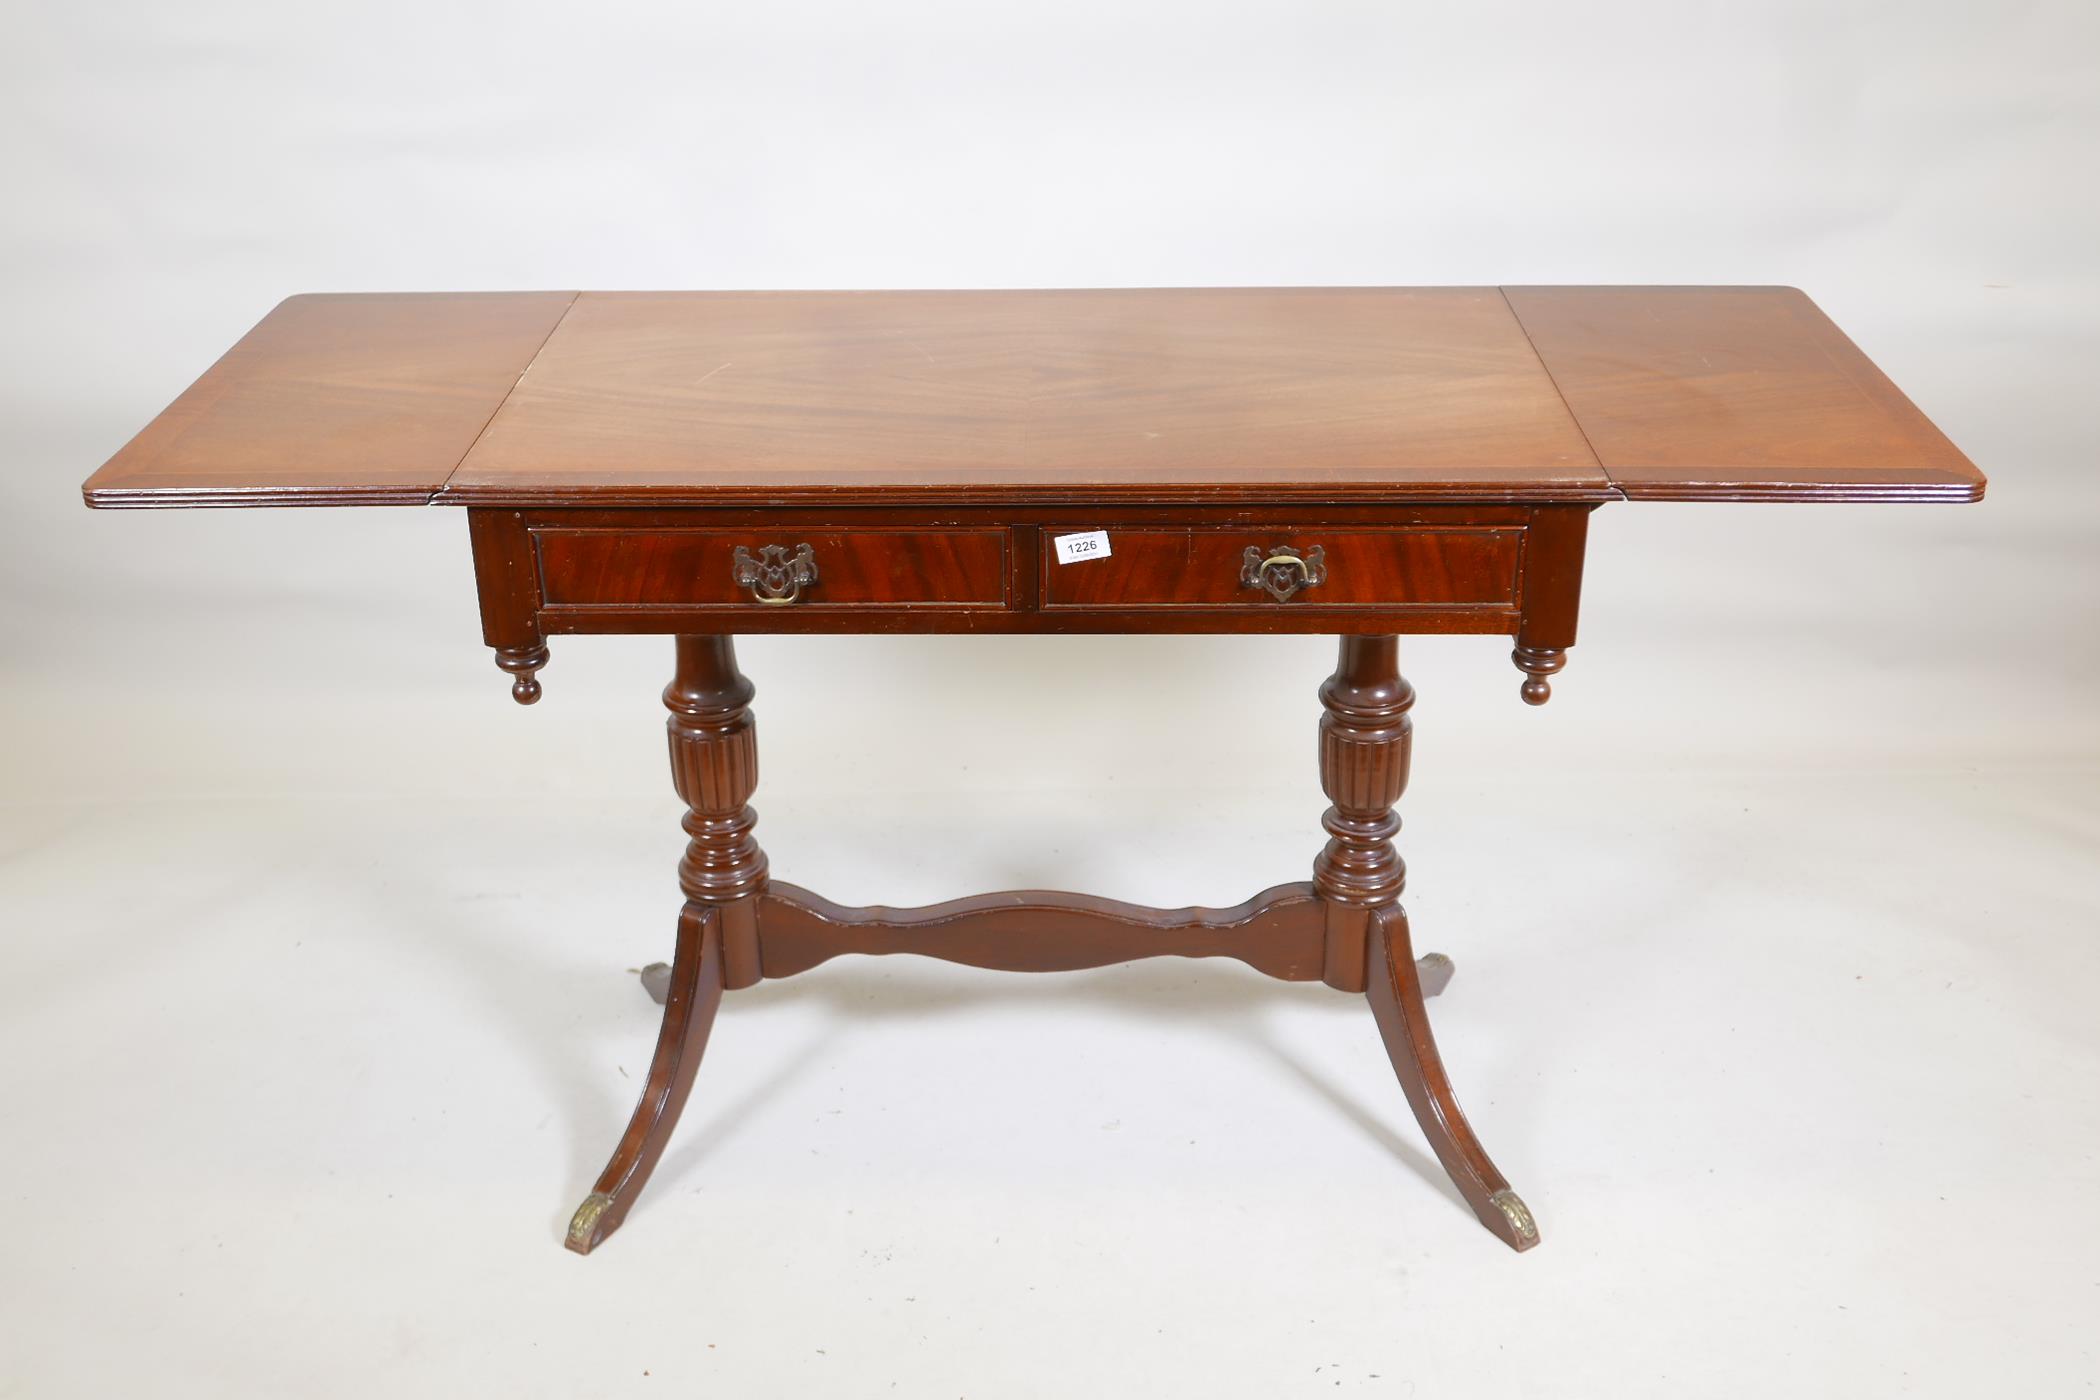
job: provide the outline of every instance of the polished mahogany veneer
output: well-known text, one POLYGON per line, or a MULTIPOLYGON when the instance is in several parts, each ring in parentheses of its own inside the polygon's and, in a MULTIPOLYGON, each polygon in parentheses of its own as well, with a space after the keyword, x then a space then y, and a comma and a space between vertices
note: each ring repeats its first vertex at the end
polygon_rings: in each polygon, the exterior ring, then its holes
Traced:
POLYGON ((1511 287, 1505 294, 1620 497, 1651 500, 1975 500, 1985 483, 1976 468, 1803 293, 1788 287, 1511 287))
POLYGON ((948 292, 606 292, 296 297, 284 303, 86 485, 92 505, 443 502, 480 505, 898 503, 922 500, 1608 500, 1625 498, 1962 499, 1980 495, 1983 478, 1804 295, 1790 288, 1331 288, 948 292))
POLYGON ((575 300, 574 293, 302 295, 284 301, 101 469, 85 486, 88 504, 105 507, 403 504, 426 504, 477 440, 575 300))
POLYGON ((797 606, 802 612, 836 609, 1008 607, 1008 532, 1002 529, 953 530, 840 526, 814 528, 783 526, 772 531, 555 525, 530 531, 538 554, 544 609, 575 614, 590 609, 731 609, 745 613, 764 602, 748 583, 739 583, 739 557, 763 562, 766 548, 804 554, 814 565, 793 597, 780 596, 774 606, 797 606))
POLYGON ((1401 633, 1509 635, 1525 701, 1543 703, 1575 640, 1590 513, 1617 500, 1975 500, 1984 478, 1807 298, 1792 289, 1518 287, 977 292, 559 293, 294 298, 280 306, 85 485, 93 506, 436 503, 465 506, 485 638, 521 703, 539 700, 552 637, 573 632, 673 634, 676 666, 664 695, 673 783, 687 810, 673 961, 660 973, 664 1016, 640 1103, 566 1235, 587 1253, 622 1223, 663 1152, 696 1074, 722 994, 850 955, 916 954, 1001 970, 1052 972, 1160 955, 1231 958, 1269 976, 1363 993, 1422 1133, 1478 1221, 1516 1250, 1537 1244, 1540 1230, 1460 1110, 1425 1014, 1451 964, 1413 953, 1395 809, 1409 780, 1414 692, 1397 665, 1401 633), (1156 909, 1059 891, 1010 891, 912 909, 844 907, 773 877, 750 804, 759 774, 752 682, 737 668, 734 633, 927 632, 1323 632, 1340 639, 1309 736, 1328 805, 1308 877, 1221 908, 1156 909))
POLYGON ((1574 641, 1588 505, 1482 505, 1302 510, 1281 524, 1248 525, 1248 512, 1208 506, 1034 509, 1020 525, 1013 512, 985 506, 949 507, 931 522, 922 508, 721 510, 633 508, 469 510, 488 645, 509 652, 533 650, 560 633, 734 631, 1055 632, 1183 631, 1488 633, 1563 650, 1574 641), (1277 587, 1274 567, 1249 577, 1249 549, 1264 562, 1293 548, 1311 560, 1319 580, 1277 587), (767 560, 799 560, 807 582, 775 589, 748 575, 767 560), (1104 538, 1106 555, 1060 563, 1057 540, 1090 533, 1104 538))
POLYGON ((1250 602, 1388 611, 1410 608, 1484 608, 1506 617, 1517 603, 1524 527, 1452 526, 1369 530, 1358 527, 1305 524, 1294 526, 1229 526, 1209 529, 1131 528, 1108 531, 1113 554, 1075 566, 1056 564, 1053 548, 1041 550, 1044 608, 1153 609, 1247 608, 1250 602), (1279 582, 1263 565, 1274 558, 1299 561, 1279 582), (1250 569, 1249 550, 1260 563, 1250 569))

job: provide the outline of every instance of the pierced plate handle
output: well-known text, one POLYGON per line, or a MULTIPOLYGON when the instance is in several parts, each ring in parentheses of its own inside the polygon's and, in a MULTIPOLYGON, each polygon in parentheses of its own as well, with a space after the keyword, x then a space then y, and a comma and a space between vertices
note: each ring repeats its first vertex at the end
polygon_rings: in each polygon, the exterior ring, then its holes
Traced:
POLYGON ((732 554, 733 578, 736 585, 749 589, 758 603, 770 605, 787 605, 798 601, 804 588, 814 585, 818 580, 818 572, 811 546, 806 543, 796 546, 791 556, 785 545, 762 546, 756 559, 745 546, 737 546, 732 554))
POLYGON ((1315 546, 1300 552, 1288 545, 1276 545, 1266 552, 1255 546, 1248 546, 1244 552, 1240 578, 1243 586, 1262 589, 1278 602, 1286 602, 1301 590, 1316 587, 1325 580, 1324 547, 1315 546))

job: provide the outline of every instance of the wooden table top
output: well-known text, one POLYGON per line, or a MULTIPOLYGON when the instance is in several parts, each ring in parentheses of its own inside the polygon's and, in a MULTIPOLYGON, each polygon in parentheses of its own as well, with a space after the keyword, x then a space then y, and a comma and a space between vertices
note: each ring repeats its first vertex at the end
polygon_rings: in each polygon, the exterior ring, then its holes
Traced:
POLYGON ((1774 287, 1514 287, 910 292, 507 293, 295 296, 282 304, 85 484, 91 506, 425 503, 511 505, 1174 501, 1976 500, 1984 477, 1800 291, 1774 287))

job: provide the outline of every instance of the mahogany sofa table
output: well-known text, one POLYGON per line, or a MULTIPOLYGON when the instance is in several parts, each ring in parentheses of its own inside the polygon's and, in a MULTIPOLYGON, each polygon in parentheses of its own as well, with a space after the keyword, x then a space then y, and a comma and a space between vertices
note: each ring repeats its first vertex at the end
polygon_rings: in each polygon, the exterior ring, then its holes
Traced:
POLYGON ((1538 1227, 1458 1109, 1423 1008, 1450 965, 1412 953, 1393 810, 1408 779, 1413 691, 1397 670, 1398 633, 1508 633, 1526 702, 1543 703, 1574 639, 1588 512, 1618 500, 1973 501, 1984 491, 1977 469, 1797 290, 1767 287, 309 295, 285 301, 85 484, 94 507, 449 504, 466 507, 485 636, 521 704, 537 701, 552 634, 675 634, 669 751, 689 842, 662 1028, 640 1104, 566 1239, 586 1253, 620 1225, 659 1158, 690 1089, 723 991, 802 972, 843 953, 914 953, 998 970, 1063 971, 1158 955, 1234 957, 1271 976, 1365 993, 1410 1106, 1445 1169, 1484 1226, 1519 1251, 1538 1242, 1538 1227), (734 633, 977 632, 1322 632, 1340 636, 1339 665, 1319 689, 1318 774, 1331 805, 1310 880, 1274 886, 1231 908, 1166 910, 1037 890, 987 895, 917 909, 845 908, 773 878, 753 832, 758 750, 734 633))

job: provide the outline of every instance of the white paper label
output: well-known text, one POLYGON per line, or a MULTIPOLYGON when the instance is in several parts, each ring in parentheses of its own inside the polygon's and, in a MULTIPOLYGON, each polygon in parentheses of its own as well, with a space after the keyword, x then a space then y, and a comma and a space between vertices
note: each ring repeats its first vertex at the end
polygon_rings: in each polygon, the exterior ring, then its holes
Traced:
POLYGON ((1110 557, 1111 551, 1108 534, 1105 529, 1053 537, 1059 564, 1067 564, 1092 559, 1110 557))

